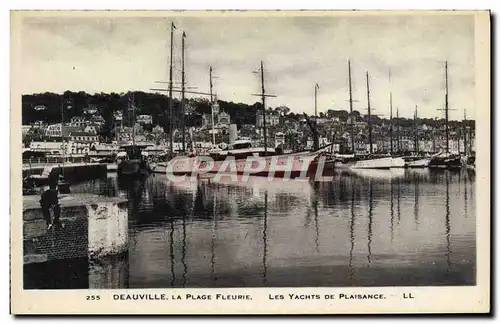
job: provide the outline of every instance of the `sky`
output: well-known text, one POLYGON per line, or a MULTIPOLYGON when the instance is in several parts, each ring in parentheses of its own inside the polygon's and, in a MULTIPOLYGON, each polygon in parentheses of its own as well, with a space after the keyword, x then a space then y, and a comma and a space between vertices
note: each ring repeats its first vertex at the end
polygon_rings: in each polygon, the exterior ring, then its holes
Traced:
POLYGON ((201 92, 209 92, 209 66, 213 67, 214 91, 221 100, 252 104, 261 98, 252 95, 260 92, 260 77, 255 73, 264 62, 266 92, 277 96, 267 100, 267 107, 287 106, 294 112, 314 113, 314 86, 318 82, 317 103, 318 111, 349 109, 348 74, 347 61, 351 62, 354 109, 367 114, 366 71, 369 75, 372 114, 389 117, 389 93, 392 92, 394 112, 398 106, 400 116, 412 118, 417 104, 419 117, 443 117, 444 99, 444 61, 448 61, 449 102, 451 119, 462 119, 465 108, 469 118, 475 118, 474 65, 474 16, 461 14, 429 15, 283 16, 236 16, 228 13, 208 16, 191 15, 177 16, 166 13, 163 17, 102 15, 98 17, 32 16, 23 18, 21 35, 22 93, 77 91, 98 92, 124 92, 137 90, 151 92, 151 88, 167 87, 155 81, 168 81, 171 21, 178 27, 174 31, 174 83, 180 86, 181 68, 181 34, 185 31, 185 69, 187 86, 201 92))

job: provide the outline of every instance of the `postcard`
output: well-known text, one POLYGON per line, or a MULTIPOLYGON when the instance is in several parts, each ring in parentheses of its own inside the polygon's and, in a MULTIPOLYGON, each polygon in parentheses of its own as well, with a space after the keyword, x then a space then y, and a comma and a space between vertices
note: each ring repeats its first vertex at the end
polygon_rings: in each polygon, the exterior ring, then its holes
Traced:
POLYGON ((490 305, 490 11, 215 11, 25 11, 11 11, 11 314, 389 314, 412 313, 489 313, 490 305))

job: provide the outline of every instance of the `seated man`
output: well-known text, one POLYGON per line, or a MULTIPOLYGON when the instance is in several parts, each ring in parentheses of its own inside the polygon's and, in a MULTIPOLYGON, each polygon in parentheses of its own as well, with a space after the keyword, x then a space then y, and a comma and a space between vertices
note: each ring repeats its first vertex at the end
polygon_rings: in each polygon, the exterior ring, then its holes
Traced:
POLYGON ((40 201, 41 206, 44 219, 47 225, 47 229, 51 229, 54 226, 60 225, 60 207, 58 199, 58 195, 57 182, 55 181, 50 181, 49 189, 42 193, 40 201), (51 208, 54 214, 54 218, 52 221, 51 214, 51 208))

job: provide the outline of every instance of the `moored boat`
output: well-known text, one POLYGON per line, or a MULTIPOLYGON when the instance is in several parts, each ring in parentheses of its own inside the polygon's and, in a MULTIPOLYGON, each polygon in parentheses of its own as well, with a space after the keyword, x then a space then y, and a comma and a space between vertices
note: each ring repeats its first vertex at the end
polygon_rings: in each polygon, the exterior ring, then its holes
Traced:
POLYGON ((429 168, 457 169, 462 167, 462 163, 460 155, 450 153, 449 142, 449 122, 448 117, 449 117, 448 94, 448 64, 446 60, 445 65, 445 109, 444 107, 445 115, 445 147, 444 151, 437 154, 431 157, 429 164, 429 168))
POLYGON ((428 167, 431 159, 429 158, 424 157, 420 157, 416 156, 417 157, 408 157, 404 158, 405 162, 405 167, 410 168, 424 168, 428 167))
POLYGON ((363 178, 372 179, 389 180, 399 178, 404 178, 406 170, 402 168, 392 168, 390 169, 351 169, 349 172, 359 177, 363 178))
POLYGON ((155 172, 164 172, 168 175, 172 175, 176 176, 209 173, 253 175, 254 176, 264 176, 285 177, 308 176, 324 169, 329 160, 325 157, 320 159, 321 154, 327 150, 329 146, 324 147, 315 151, 308 151, 286 154, 282 154, 273 150, 266 150, 263 148, 256 148, 252 147, 250 141, 238 141, 236 149, 223 150, 204 156, 181 156, 174 158, 167 162, 159 163, 156 165, 155 172))
POLYGON ((443 168, 450 169, 461 168, 462 166, 462 162, 460 156, 444 152, 436 155, 430 158, 429 165, 428 163, 429 168, 443 168))
MULTIPOLYGON (((116 158, 117 160, 117 167, 116 169, 118 176, 140 176, 148 174, 148 167, 147 162, 145 158, 142 154, 143 150, 147 146, 143 145, 136 145, 135 138, 135 127, 132 127, 132 144, 122 145, 120 148, 121 152, 118 153, 116 158)), ((129 103, 128 109, 132 109, 132 120, 136 121, 135 120, 135 112, 136 108, 134 102, 134 93, 132 93, 129 103)))
POLYGON ((465 165, 466 169, 473 171, 475 171, 475 156, 468 156, 466 159, 465 165))
POLYGON ((123 176, 136 176, 147 175, 148 171, 147 163, 141 153, 141 149, 145 147, 142 146, 132 145, 125 145, 120 148, 126 150, 117 156, 117 166, 116 170, 118 175, 123 176))
POLYGON ((353 169, 382 169, 401 168, 405 168, 405 162, 403 158, 399 157, 381 157, 379 158, 370 158, 356 161, 350 168, 353 169))

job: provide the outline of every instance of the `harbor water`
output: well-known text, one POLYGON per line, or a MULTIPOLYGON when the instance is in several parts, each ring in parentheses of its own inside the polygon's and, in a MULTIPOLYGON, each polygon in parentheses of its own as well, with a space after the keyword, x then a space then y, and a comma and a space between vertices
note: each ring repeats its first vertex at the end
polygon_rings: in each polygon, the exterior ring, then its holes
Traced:
POLYGON ((336 172, 331 181, 315 182, 299 179, 284 181, 270 181, 262 177, 250 177, 247 182, 233 183, 230 178, 210 179, 176 182, 161 174, 153 174, 141 179, 123 180, 112 174, 100 179, 74 184, 71 192, 91 193, 128 198, 129 207, 129 249, 127 254, 94 264, 79 260, 68 260, 57 264, 25 266, 25 288, 84 288, 89 287, 118 288, 222 287, 393 286, 475 285, 476 281, 476 255, 475 174, 469 171, 422 170, 367 170, 336 172), (59 280, 46 280, 55 274, 59 280))

